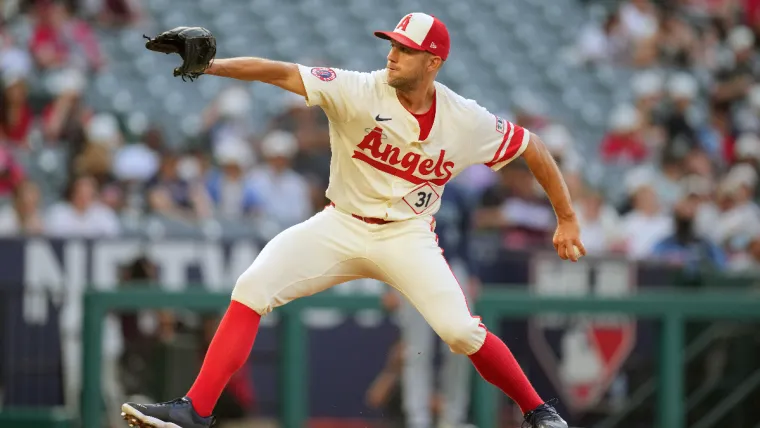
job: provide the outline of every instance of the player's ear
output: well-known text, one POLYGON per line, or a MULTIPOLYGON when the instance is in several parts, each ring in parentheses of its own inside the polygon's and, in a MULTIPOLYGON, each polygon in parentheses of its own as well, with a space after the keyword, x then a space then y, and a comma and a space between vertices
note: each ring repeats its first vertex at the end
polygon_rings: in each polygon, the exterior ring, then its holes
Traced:
POLYGON ((430 54, 429 55, 428 67, 429 71, 438 71, 441 67, 443 63, 442 59, 440 57, 430 54))

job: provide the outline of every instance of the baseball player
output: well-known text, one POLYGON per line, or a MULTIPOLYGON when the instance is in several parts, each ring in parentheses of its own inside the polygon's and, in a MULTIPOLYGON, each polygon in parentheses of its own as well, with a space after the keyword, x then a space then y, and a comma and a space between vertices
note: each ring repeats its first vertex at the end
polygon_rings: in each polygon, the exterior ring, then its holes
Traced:
MULTIPOLYGON (((553 243, 561 259, 576 261, 585 251, 579 237, 579 227, 563 177, 541 139, 525 129, 492 114, 472 100, 465 99, 434 79, 449 55, 449 34, 443 22, 425 13, 411 13, 403 17, 393 31, 374 32, 377 37, 391 41, 385 69, 369 73, 300 65, 257 58, 218 59, 201 73, 268 83, 305 97, 308 106, 320 106, 329 118, 332 154, 329 186, 325 194, 332 204, 306 221, 286 230, 270 241, 236 283, 230 304, 213 339, 196 380, 185 397, 158 404, 125 403, 121 410, 130 424, 145 427, 211 428, 213 407, 231 376, 248 360, 262 316, 294 299, 315 294, 347 280, 370 277, 393 286, 413 305, 454 353, 466 355, 483 378, 496 386, 519 405, 529 428, 568 428, 553 406, 539 397, 508 347, 471 313, 463 293, 436 241, 434 215, 438 210, 446 183, 468 166, 481 163, 496 170, 522 156, 553 204, 558 221, 553 243)), ((164 49, 163 44, 155 50, 180 53, 186 63, 173 74, 198 78, 200 71, 187 67, 202 46, 216 45, 206 29, 179 27, 166 36, 168 41, 179 39, 192 49, 164 49), (203 45, 192 45, 195 36, 203 38, 203 45)), ((161 34, 145 46, 160 45, 164 39, 161 34)), ((209 51, 200 49, 205 58, 209 51)))

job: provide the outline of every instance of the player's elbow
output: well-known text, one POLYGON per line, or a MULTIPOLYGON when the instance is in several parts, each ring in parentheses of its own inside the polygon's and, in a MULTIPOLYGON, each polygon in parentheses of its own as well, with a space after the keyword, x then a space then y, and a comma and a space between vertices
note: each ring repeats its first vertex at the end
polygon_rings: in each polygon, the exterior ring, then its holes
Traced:
POLYGON ((272 65, 272 71, 269 75, 269 79, 265 82, 302 96, 306 97, 306 90, 299 69, 298 65, 293 63, 277 62, 273 61, 269 63, 272 65))
POLYGON ((523 157, 526 158, 538 155, 547 149, 541 138, 537 134, 530 132, 528 142, 525 149, 523 153, 523 157))
POLYGON ((531 133, 525 149, 522 154, 522 157, 533 172, 537 168, 544 166, 554 160, 549 150, 539 136, 533 133, 531 133))

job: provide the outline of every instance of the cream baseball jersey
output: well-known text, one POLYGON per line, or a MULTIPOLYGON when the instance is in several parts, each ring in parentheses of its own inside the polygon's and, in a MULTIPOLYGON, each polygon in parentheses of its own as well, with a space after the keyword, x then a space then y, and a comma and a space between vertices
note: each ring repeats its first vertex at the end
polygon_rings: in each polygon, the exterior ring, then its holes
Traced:
POLYGON ((433 214, 438 210, 445 184, 470 165, 485 164, 496 171, 521 155, 529 140, 529 131, 492 114, 472 100, 466 99, 436 81, 435 116, 431 130, 425 140, 421 141, 419 121, 399 102, 394 88, 388 85, 385 70, 368 73, 298 65, 306 91, 306 105, 322 107, 329 119, 332 156, 327 197, 341 209, 357 215, 395 221, 433 214))

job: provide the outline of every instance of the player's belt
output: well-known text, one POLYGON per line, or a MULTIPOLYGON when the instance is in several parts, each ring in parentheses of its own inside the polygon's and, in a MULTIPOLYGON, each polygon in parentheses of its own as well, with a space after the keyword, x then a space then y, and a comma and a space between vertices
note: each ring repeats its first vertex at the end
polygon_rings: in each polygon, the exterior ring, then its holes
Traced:
MULTIPOLYGON (((375 224, 380 225, 390 223, 393 221, 390 221, 378 218, 360 216, 352 213, 349 213, 351 216, 366 223, 371 224, 375 224)), ((335 204, 332 201, 329 205, 338 209, 335 204)))

